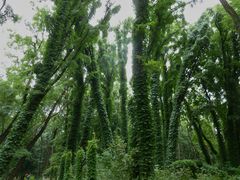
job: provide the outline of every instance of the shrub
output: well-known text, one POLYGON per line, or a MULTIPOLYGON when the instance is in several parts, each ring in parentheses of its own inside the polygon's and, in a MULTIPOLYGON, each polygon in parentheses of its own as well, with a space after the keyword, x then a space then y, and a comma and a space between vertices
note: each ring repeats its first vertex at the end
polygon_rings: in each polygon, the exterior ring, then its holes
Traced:
POLYGON ((186 174, 190 175, 192 178, 196 178, 196 174, 199 169, 201 165, 202 164, 197 161, 191 160, 179 160, 174 162, 169 166, 170 170, 171 170, 177 173, 179 173, 179 175, 184 174, 182 175, 186 174))
POLYGON ((123 180, 130 179, 130 165, 131 161, 130 156, 126 151, 126 144, 121 139, 117 137, 114 143, 97 158, 98 162, 98 169, 97 167, 99 179, 106 179, 123 180))

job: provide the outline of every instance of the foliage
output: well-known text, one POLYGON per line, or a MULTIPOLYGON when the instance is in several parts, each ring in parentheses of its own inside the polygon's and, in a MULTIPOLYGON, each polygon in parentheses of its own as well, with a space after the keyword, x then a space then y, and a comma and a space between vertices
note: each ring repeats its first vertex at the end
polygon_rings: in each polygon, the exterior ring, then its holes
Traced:
POLYGON ((85 151, 84 153, 83 149, 79 149, 76 154, 75 163, 74 167, 75 166, 74 170, 75 168, 74 175, 75 173, 75 178, 76 180, 80 180, 82 179, 82 175, 83 171, 82 173, 83 169, 82 171, 83 167, 85 158, 85 151))
POLYGON ((130 177, 130 173, 131 159, 130 155, 126 153, 126 145, 118 136, 116 140, 107 150, 106 150, 100 155, 97 158, 97 170, 98 178, 101 179, 113 179, 120 180, 129 179, 130 177))
MULTIPOLYGON (((228 8, 224 3, 205 11, 196 23, 190 25, 184 18, 184 7, 193 1, 186 3, 174 0, 133 0, 136 17, 125 20, 115 27, 111 27, 112 17, 120 11, 120 6, 110 1, 91 0, 77 1, 55 0, 50 8, 35 7, 36 13, 31 22, 27 22, 27 28, 31 33, 24 36, 10 29, 9 46, 14 52, 7 54, 7 58, 13 61, 13 65, 6 70, 6 76, 0 79, 0 179, 24 179, 25 174, 29 173, 33 179, 120 179, 239 179, 240 151, 240 90, 240 35, 236 28, 236 24, 240 11, 240 3, 236 0, 230 0, 228 8), (132 64, 133 76, 131 80, 127 79, 129 71, 130 47, 133 48, 132 64), (104 9, 103 17, 96 17, 95 13, 104 9), (228 14, 234 10, 236 14, 228 14)), ((0 9, 0 25, 5 26, 4 21, 15 16, 11 9, 5 3, 0 9)))
POLYGON ((96 170, 97 163, 96 165, 97 161, 97 153, 96 155, 97 151, 97 147, 96 140, 94 139, 88 142, 87 153, 87 179, 90 180, 96 180, 97 178, 97 168, 96 170))

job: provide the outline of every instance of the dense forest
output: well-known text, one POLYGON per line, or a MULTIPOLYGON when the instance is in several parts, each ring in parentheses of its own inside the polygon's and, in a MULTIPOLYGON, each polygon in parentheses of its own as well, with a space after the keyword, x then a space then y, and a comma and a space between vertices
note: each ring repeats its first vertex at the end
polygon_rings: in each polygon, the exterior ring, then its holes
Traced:
MULTIPOLYGON (((205 179, 240 179, 240 7, 240 0, 220 0, 218 5, 205 11, 196 23, 190 24, 185 20, 184 9, 188 5, 194 6, 205 1, 155 0, 133 0, 134 17, 126 19, 117 26, 111 27, 110 20, 122 9, 119 5, 109 0, 104 4, 102 0, 44 0, 52 3, 52 8, 36 8, 34 17, 28 24, 31 34, 24 36, 12 30, 8 45, 19 53, 7 55, 13 64, 6 69, 6 75, 0 78, 0 180, 25 179, 81 180, 172 180, 205 179), (92 23, 99 8, 104 8, 103 16, 96 23, 92 23), (132 78, 128 79, 128 70, 126 66, 130 58, 132 62, 132 78), (111 34, 115 37, 113 43, 108 39, 111 34)), ((17 22, 22 20, 8 4, 8 0, 2 0, 0 6, 0 29, 10 21, 17 22)))

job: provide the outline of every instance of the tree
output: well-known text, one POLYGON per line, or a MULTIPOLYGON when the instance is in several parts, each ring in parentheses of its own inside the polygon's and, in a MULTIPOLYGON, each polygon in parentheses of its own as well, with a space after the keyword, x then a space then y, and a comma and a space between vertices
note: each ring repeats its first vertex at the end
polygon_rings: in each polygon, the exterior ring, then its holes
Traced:
POLYGON ((167 149, 167 163, 171 163, 176 160, 176 152, 178 136, 179 126, 179 121, 181 113, 181 106, 184 99, 186 95, 188 87, 189 87, 190 79, 194 74, 196 70, 195 70, 198 64, 197 65, 197 60, 205 53, 201 52, 208 47, 208 31, 209 27, 206 22, 204 17, 203 17, 194 28, 192 32, 190 32, 190 35, 188 41, 188 46, 184 56, 180 71, 177 82, 176 89, 177 87, 173 100, 172 111, 170 119, 169 131, 167 149))
POLYGON ((124 140, 124 142, 128 144, 128 123, 127 104, 127 89, 128 91, 127 83, 127 79, 126 68, 127 60, 128 48, 129 40, 128 36, 130 29, 131 20, 128 20, 124 22, 122 26, 122 29, 120 29, 121 27, 120 26, 115 29, 117 45, 118 54, 119 62, 119 70, 120 86, 119 93, 121 97, 121 106, 120 104, 121 113, 120 118, 121 116, 121 133, 124 140))
POLYGON ((149 16, 148 9, 148 0, 133 0, 135 8, 136 16, 135 22, 133 28, 133 89, 134 101, 136 106, 135 111, 136 114, 135 119, 132 125, 134 126, 132 134, 133 143, 133 156, 132 154, 133 161, 132 178, 148 178, 152 174, 153 170, 154 160, 153 161, 154 142, 153 125, 151 115, 150 103, 149 98, 149 90, 147 76, 147 72, 144 66, 147 57, 145 53, 146 51, 145 43, 146 37, 146 29, 148 21, 149 16))
POLYGON ((27 101, 23 107, 13 128, 6 140, 6 143, 1 147, 0 152, 0 174, 3 174, 5 169, 9 164, 13 156, 17 149, 21 147, 21 142, 35 113, 41 102, 44 97, 48 91, 48 87, 51 83, 51 79, 53 75, 53 69, 56 69, 56 61, 59 61, 62 50, 63 52, 64 44, 60 42, 67 37, 67 31, 66 27, 70 28, 69 25, 71 22, 69 18, 69 9, 71 4, 64 1, 59 1, 57 5, 56 12, 54 16, 53 28, 49 36, 44 55, 43 61, 41 65, 39 64, 38 68, 36 84, 31 91, 27 101))

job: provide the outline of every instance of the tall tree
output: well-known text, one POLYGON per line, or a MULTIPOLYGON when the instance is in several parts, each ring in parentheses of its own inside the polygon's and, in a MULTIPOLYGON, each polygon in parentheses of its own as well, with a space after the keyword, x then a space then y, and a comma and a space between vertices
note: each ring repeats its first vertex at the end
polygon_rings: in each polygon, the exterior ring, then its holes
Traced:
POLYGON ((75 84, 74 88, 73 93, 72 113, 70 118, 71 118, 70 130, 68 138, 67 146, 68 150, 72 151, 72 154, 74 158, 74 153, 75 153, 77 149, 77 145, 80 134, 79 131, 80 123, 82 119, 82 114, 84 94, 85 90, 84 73, 83 64, 81 59, 77 59, 76 66, 74 70, 74 76, 75 84))
POLYGON ((229 160, 232 165, 237 166, 240 164, 240 159, 239 155, 240 145, 239 140, 240 136, 239 129, 237 128, 240 122, 240 115, 238 114, 238 110, 240 106, 239 90, 238 69, 235 64, 239 61, 239 47, 239 43, 235 40, 238 38, 234 31, 231 33, 232 37, 229 34, 224 27, 222 22, 223 18, 222 14, 216 14, 216 26, 219 32, 220 37, 221 57, 223 62, 224 74, 224 89, 226 93, 227 106, 227 110, 228 110, 226 119, 225 128, 225 133, 227 145, 229 160), (229 50, 231 47, 228 41, 229 36, 232 38, 231 41, 233 52, 231 57, 229 50))
POLYGON ((127 89, 128 91, 127 83, 127 79, 126 68, 128 51, 128 47, 129 41, 128 34, 130 30, 130 23, 132 23, 128 20, 126 21, 125 21, 122 27, 122 29, 120 29, 120 26, 116 28, 115 32, 116 34, 117 48, 118 52, 119 64, 119 70, 120 86, 119 93, 121 101, 120 103, 121 115, 120 114, 121 120, 121 132, 124 142, 128 144, 128 123, 127 104, 127 89))
POLYGON ((147 0, 135 0, 133 1, 135 8, 136 17, 133 29, 133 92, 135 104, 136 105, 135 112, 135 118, 133 124, 134 128, 132 134, 133 144, 133 152, 132 159, 133 157, 132 177, 135 178, 146 179, 152 174, 153 170, 154 161, 153 157, 154 147, 154 141, 153 124, 152 122, 149 95, 149 89, 146 69, 144 65, 146 61, 146 28, 149 21, 149 11, 148 13, 149 1, 147 0))
POLYGON ((208 46, 208 31, 209 27, 207 23, 207 18, 203 16, 199 21, 197 25, 195 25, 194 29, 190 32, 188 41, 187 46, 179 74, 176 87, 176 91, 173 100, 172 111, 170 119, 169 131, 167 149, 167 164, 171 163, 176 160, 176 153, 178 138, 179 129, 181 112, 181 106, 186 94, 189 87, 190 79, 196 72, 196 68, 198 64, 198 59, 200 59, 202 54, 203 55, 204 55, 203 50, 205 49, 206 50, 208 46))
POLYGON ((109 146, 113 140, 112 132, 110 126, 109 120, 104 102, 100 84, 100 81, 99 72, 93 47, 90 47, 86 49, 86 53, 90 58, 90 64, 86 67, 88 68, 88 72, 90 75, 90 79, 91 89, 93 96, 94 102, 95 102, 99 117, 101 130, 101 143, 103 148, 105 148, 109 147, 109 146))

